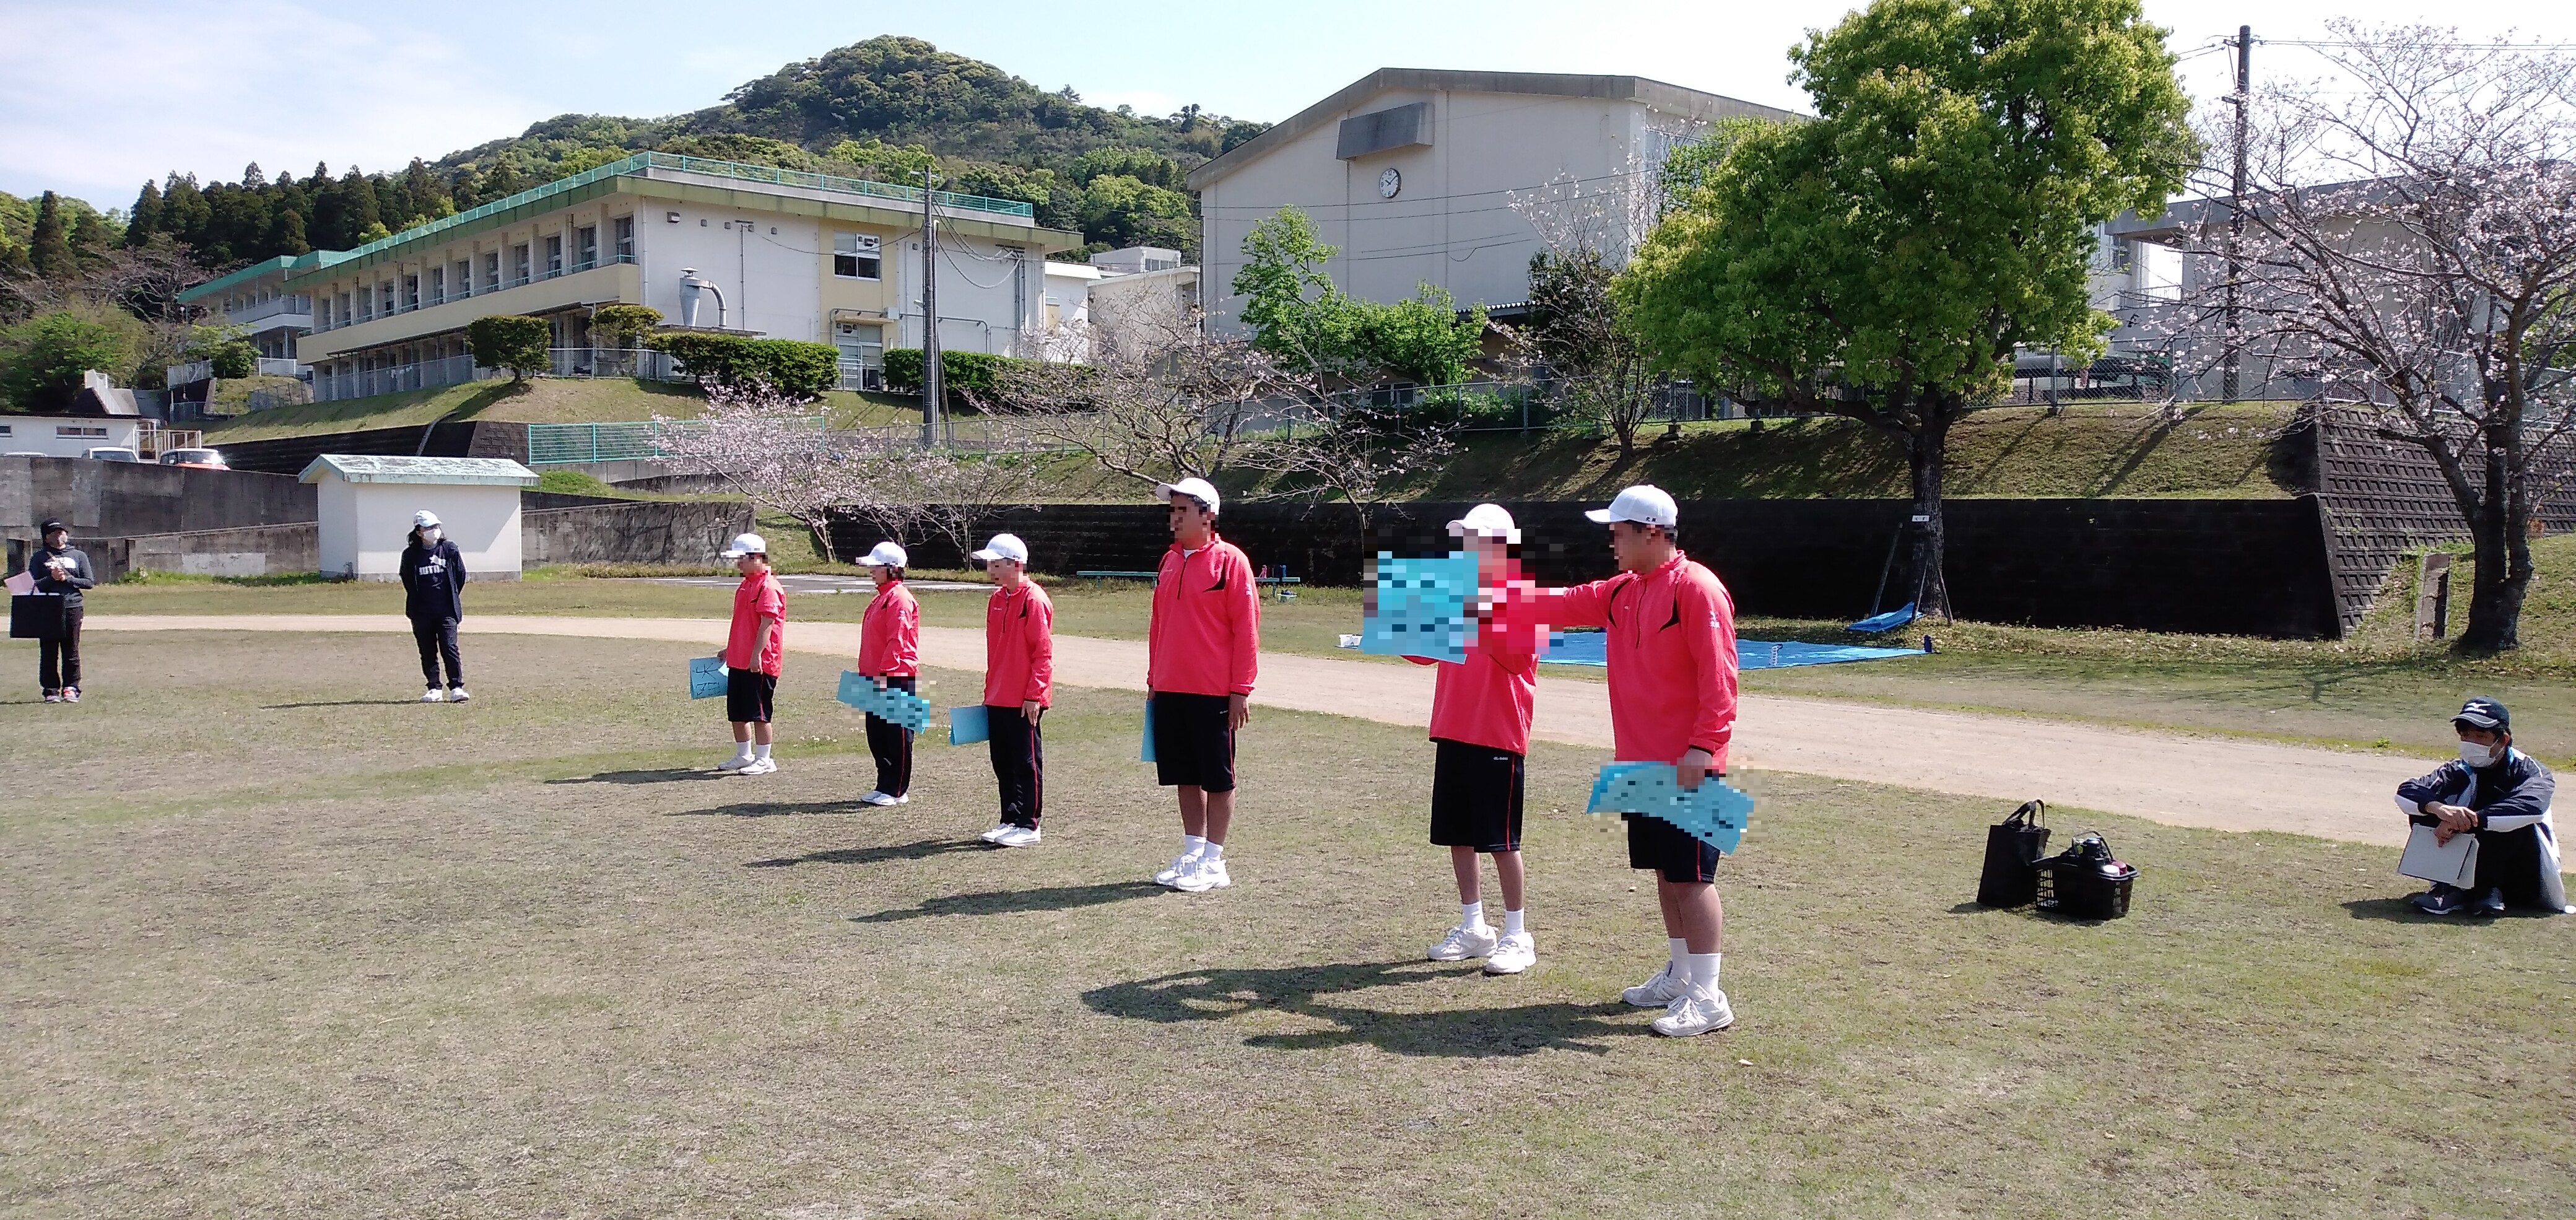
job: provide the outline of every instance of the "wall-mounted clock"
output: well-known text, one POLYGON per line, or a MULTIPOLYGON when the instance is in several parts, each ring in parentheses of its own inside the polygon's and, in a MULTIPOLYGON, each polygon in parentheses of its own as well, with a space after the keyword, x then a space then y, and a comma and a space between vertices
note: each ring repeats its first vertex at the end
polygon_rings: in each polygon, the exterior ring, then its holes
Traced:
POLYGON ((1401 189, 1402 181, 1400 170, 1390 166, 1381 173, 1378 183, 1378 190, 1381 198, 1390 199, 1395 198, 1401 189))

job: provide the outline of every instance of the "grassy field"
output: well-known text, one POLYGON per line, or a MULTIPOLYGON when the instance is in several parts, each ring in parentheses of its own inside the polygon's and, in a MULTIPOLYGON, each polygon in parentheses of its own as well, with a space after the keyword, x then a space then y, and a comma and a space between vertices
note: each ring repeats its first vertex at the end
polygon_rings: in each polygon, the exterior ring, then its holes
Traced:
MULTIPOLYGON (((783 689, 779 776, 714 779, 720 711, 678 697, 683 647, 571 640, 473 640, 474 705, 414 705, 406 640, 185 635, 111 638, 96 650, 94 697, 75 709, 0 701, 0 726, 51 794, 0 812, 7 970, 0 972, 0 1208, 28 1215, 671 1215, 1608 1214, 2337 1216, 2546 1214, 2574 1193, 2576 919, 2446 924, 2407 916, 2387 849, 2175 829, 2061 811, 2062 828, 2100 827, 2143 872, 2130 919, 2093 927, 1968 906, 1985 825, 1999 810, 1945 796, 1755 774, 1739 778, 1762 802, 1744 855, 1724 870, 1737 1030, 1679 1043, 1652 1038, 1615 992, 1656 966, 1661 938, 1611 822, 1574 814, 1600 756, 1544 747, 1531 760, 1533 973, 1505 980, 1418 959, 1454 915, 1442 858, 1421 843, 1428 751, 1414 731, 1268 711, 1244 734, 1234 890, 1197 898, 1154 891, 1141 877, 1171 849, 1172 815, 1137 762, 1132 697, 1071 691, 1049 721, 1048 842, 1031 852, 977 848, 993 799, 981 751, 926 745, 913 804, 870 811, 855 717, 827 703, 825 668, 796 662, 783 689)), ((934 703, 972 678, 936 673, 934 703)))
MULTIPOLYGON (((2525 649, 2493 660, 2462 660, 2444 646, 2403 639, 2413 597, 2403 579, 2382 599, 2380 612, 2349 641, 2277 641, 2112 631, 2053 631, 1970 623, 1925 625, 1875 641, 1907 646, 1932 633, 1941 652, 1898 661, 1749 672, 1746 690, 2233 735, 2440 757, 2454 749, 2445 717, 2469 692, 2497 696, 2516 711, 2517 744, 2558 766, 2576 762, 2576 536, 2544 539, 2537 549, 2541 568, 2524 622, 2525 649)), ((267 584, 167 579, 94 592, 95 614, 399 613, 399 590, 375 584, 267 584)), ((540 574, 517 584, 476 585, 467 596, 472 613, 722 618, 730 611, 726 589, 540 574)), ((1359 631, 1358 591, 1316 587, 1291 603, 1264 603, 1264 648, 1368 661, 1336 646, 1340 635, 1359 631)), ((1147 590, 1137 583, 1048 579, 1061 634, 1141 639, 1147 623, 1147 590)), ((982 624, 983 592, 924 590, 925 622, 972 629, 982 624)), ((1749 618, 1739 625, 1747 639, 1852 640, 1839 623, 1749 618)), ((862 597, 810 595, 794 598, 790 615, 799 620, 855 621, 865 608, 862 597)), ((1552 665, 1561 677, 1598 678, 1600 670, 1552 665)), ((981 579, 970 573, 919 573, 923 578, 981 579)))
MULTIPOLYGON (((205 434, 208 445, 391 427, 421 427, 439 419, 550 423, 642 421, 658 415, 686 418, 700 413, 705 400, 692 385, 647 380, 614 378, 586 379, 539 377, 519 386, 502 380, 274 408, 207 425, 205 434)), ((825 403, 837 426, 895 423, 904 414, 888 396, 836 391, 825 395, 825 403)))

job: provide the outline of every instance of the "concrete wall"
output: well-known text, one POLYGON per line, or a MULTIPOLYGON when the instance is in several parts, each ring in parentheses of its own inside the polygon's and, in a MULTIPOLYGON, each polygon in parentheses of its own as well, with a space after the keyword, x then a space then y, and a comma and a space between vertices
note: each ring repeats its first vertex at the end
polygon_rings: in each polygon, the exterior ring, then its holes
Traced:
POLYGON ((449 540, 458 547, 471 580, 514 580, 520 576, 522 555, 520 489, 514 486, 435 484, 354 483, 326 474, 319 484, 318 571, 388 582, 399 578, 398 561, 408 540, 413 514, 425 508, 439 515, 449 540))
POLYGON ((132 571, 143 570, 226 577, 311 573, 318 570, 318 524, 314 522, 81 540, 76 543, 91 557, 97 580, 113 581, 132 571))
POLYGON ((189 469, 159 465, 56 458, 0 458, 0 536, 33 539, 39 522, 51 516, 65 520, 77 539, 203 530, 314 521, 316 501, 313 488, 288 477, 256 473, 189 469))
POLYGON ((713 564, 715 555, 733 535, 752 529, 752 511, 748 504, 716 502, 629 502, 562 508, 531 509, 521 514, 525 562, 531 565, 566 563, 713 564))

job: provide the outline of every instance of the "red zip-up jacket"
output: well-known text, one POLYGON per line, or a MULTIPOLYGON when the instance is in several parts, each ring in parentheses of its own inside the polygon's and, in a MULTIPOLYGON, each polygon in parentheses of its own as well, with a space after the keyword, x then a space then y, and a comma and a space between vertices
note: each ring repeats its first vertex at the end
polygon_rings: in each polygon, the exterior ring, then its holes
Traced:
POLYGON ((1168 549, 1160 564, 1151 602, 1148 686, 1151 691, 1211 695, 1250 694, 1257 678, 1259 602, 1254 570, 1240 549, 1212 535, 1209 544, 1185 557, 1177 542, 1168 549))
POLYGON ((1554 626, 1593 626, 1607 629, 1608 686, 1616 756, 1621 761, 1676 763, 1690 747, 1708 750, 1717 769, 1724 769, 1738 702, 1736 641, 1731 597, 1714 573, 1677 552, 1672 560, 1646 573, 1626 573, 1588 584, 1539 592, 1538 615, 1554 626))
POLYGON ((878 592, 863 610, 861 643, 856 662, 856 671, 866 677, 918 677, 919 606, 916 596, 898 579, 878 592))
POLYGON ((1017 708, 1026 700, 1049 707, 1052 675, 1051 600, 1035 582, 1024 580, 1014 589, 996 589, 989 599, 987 613, 987 669, 982 702, 987 706, 1017 708))
POLYGON ((1490 611, 1480 614, 1477 634, 1461 664, 1408 656, 1414 663, 1439 666, 1428 737, 1527 754, 1533 719, 1537 655, 1547 627, 1536 619, 1537 590, 1528 580, 1507 578, 1503 586, 1480 591, 1494 598, 1490 611))

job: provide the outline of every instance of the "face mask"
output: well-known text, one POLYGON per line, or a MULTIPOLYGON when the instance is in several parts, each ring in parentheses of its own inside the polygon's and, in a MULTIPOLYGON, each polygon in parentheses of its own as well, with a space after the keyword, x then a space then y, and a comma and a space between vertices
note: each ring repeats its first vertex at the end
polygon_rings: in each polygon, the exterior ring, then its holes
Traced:
POLYGON ((2474 742, 2462 741, 2459 747, 2459 754, 2464 763, 2473 768, 2481 768, 2491 765, 2503 756, 2505 747, 2482 745, 2474 742))
POLYGON ((419 531, 424 545, 434 545, 443 537, 443 530, 433 527, 419 531))

